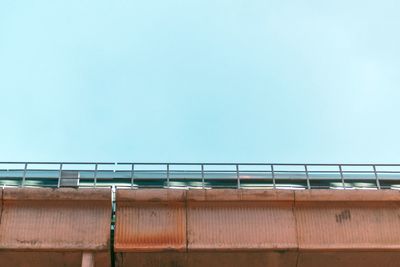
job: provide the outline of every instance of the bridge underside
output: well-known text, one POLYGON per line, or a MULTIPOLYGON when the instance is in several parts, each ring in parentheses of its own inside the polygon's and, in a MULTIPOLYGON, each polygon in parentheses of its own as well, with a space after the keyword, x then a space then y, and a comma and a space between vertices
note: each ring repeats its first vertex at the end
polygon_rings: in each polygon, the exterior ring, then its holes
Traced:
POLYGON ((113 209, 111 189, 54 189, 32 188, 6 188, 1 191, 0 244, 0 266, 45 266, 86 267, 127 266, 142 267, 227 266, 309 267, 352 266, 400 266, 400 192, 396 190, 249 190, 239 189, 186 190, 160 189, 116 190, 113 209))

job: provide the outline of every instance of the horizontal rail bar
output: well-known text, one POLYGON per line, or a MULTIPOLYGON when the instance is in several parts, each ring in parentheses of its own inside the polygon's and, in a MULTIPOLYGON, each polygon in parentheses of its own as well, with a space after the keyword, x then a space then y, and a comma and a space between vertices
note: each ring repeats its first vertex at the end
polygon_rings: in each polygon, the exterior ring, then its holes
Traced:
POLYGON ((399 166, 400 168, 400 163, 389 164, 385 163, 381 164, 367 163, 306 163, 263 163, 262 162, 256 163, 245 162, 233 163, 228 163, 224 162, 218 163, 212 162, 208 163, 190 162, 67 162, 62 162, 42 161, 23 162, 15 161, 10 161, 8 162, 0 162, 0 164, 50 164, 48 165, 55 164, 67 164, 85 165, 89 164, 108 165, 129 165, 133 164, 138 165, 196 165, 207 165, 211 166, 216 165, 225 165, 234 166, 239 165, 272 166, 270 165, 279 166, 300 166, 300 167, 305 165, 310 166, 346 166, 382 166, 399 166))

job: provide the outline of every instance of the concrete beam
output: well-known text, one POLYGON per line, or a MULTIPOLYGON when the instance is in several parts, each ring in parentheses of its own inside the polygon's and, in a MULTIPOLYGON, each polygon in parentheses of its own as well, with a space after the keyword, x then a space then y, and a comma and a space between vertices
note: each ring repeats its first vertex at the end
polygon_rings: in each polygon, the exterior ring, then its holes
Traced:
MULTIPOLYGON (((8 254, 20 255, 19 259, 15 259, 7 266, 26 266, 28 257, 41 259, 50 254, 58 255, 61 260, 69 256, 71 265, 66 264, 65 266, 81 266, 81 251, 91 251, 100 259, 109 258, 111 213, 111 191, 107 189, 65 189, 27 188, 6 188, 3 192, 3 206, 0 227, 0 262, 6 262, 8 254), (15 261, 20 261, 19 265, 15 261)), ((103 261, 99 266, 110 266, 110 260, 103 261)), ((45 262, 41 262, 42 266, 47 266, 45 262)))
POLYGON ((95 257, 94 253, 88 252, 84 252, 82 255, 82 262, 81 267, 95 267, 95 257))
POLYGON ((117 194, 117 220, 115 237, 117 266, 194 266, 251 266, 294 267, 341 266, 345 267, 360 266, 372 267, 387 266, 397 266, 400 258, 400 192, 390 190, 371 191, 351 190, 305 190, 301 191, 281 190, 191 190, 187 191, 167 190, 119 190, 117 194))

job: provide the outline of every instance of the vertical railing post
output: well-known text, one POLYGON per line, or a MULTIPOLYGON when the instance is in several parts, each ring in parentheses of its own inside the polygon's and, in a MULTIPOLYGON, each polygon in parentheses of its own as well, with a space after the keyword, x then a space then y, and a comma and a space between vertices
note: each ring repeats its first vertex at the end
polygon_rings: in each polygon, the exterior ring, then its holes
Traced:
POLYGON ((25 162, 23 175, 21 187, 24 187, 26 178, 27 169, 28 163, 26 163, 25 162))
POLYGON ((373 165, 373 169, 376 181, 376 184, 378 189, 381 189, 379 178, 376 170, 376 165, 373 165))
POLYGON ((240 164, 236 164, 236 169, 237 183, 237 188, 240 189, 241 187, 240 180, 239 165, 240 164))
POLYGON ((312 189, 311 188, 310 182, 308 169, 307 165, 304 165, 306 175, 307 187, 308 189, 312 189))
POLYGON ((346 189, 344 178, 343 170, 342 169, 342 165, 338 165, 339 167, 340 174, 342 183, 343 189, 346 189))
POLYGON ((135 165, 133 164, 131 164, 131 189, 133 189, 134 179, 135 165))
POLYGON ((62 172, 63 165, 64 164, 60 163, 59 172, 58 183, 57 187, 60 188, 61 184, 62 172))
POLYGON ((274 166, 272 164, 271 167, 271 171, 273 184, 273 188, 276 189, 276 183, 274 170, 274 166))
POLYGON ((98 167, 98 163, 95 164, 94 180, 94 188, 96 188, 97 184, 97 177, 98 167))
POLYGON ((201 170, 202 184, 202 189, 205 189, 205 184, 204 169, 204 164, 201 164, 201 170))
POLYGON ((167 188, 171 187, 170 186, 170 166, 171 165, 167 164, 167 188))

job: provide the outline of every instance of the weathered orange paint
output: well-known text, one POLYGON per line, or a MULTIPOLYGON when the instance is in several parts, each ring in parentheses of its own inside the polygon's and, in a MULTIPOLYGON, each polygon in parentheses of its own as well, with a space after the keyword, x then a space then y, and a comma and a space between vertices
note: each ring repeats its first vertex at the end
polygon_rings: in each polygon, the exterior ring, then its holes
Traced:
POLYGON ((116 196, 117 208, 116 215, 115 238, 115 251, 186 251, 186 225, 185 196, 186 192, 182 190, 165 189, 161 190, 155 189, 147 190, 118 190, 116 196))
POLYGON ((268 202, 270 201, 276 204, 281 203, 292 203, 294 200, 294 191, 290 190, 276 190, 238 189, 215 189, 211 190, 188 190, 187 197, 188 202, 202 202, 206 201, 213 202, 219 202, 232 201, 236 202, 241 201, 268 202))
POLYGON ((345 190, 336 191, 332 190, 308 190, 295 192, 295 212, 297 224, 298 240, 300 250, 321 250, 325 251, 332 250, 370 250, 374 251, 383 250, 393 250, 400 251, 400 192, 392 190, 369 191, 345 190))
MULTIPOLYGON (((161 240, 154 245, 149 240, 158 240, 158 232, 150 227, 143 232, 137 231, 130 232, 130 238, 135 241, 130 244, 128 239, 124 239, 126 247, 120 246, 116 255, 117 265, 123 267, 135 265, 140 267, 165 266, 251 266, 294 267, 341 266, 346 267, 361 266, 366 267, 397 266, 400 259, 400 230, 399 219, 400 195, 399 191, 323 190, 305 190, 301 191, 283 190, 189 190, 180 194, 172 202, 179 202, 186 218, 186 234, 181 233, 187 243, 187 252, 171 252, 170 243, 161 240), (149 253, 139 253, 144 247, 149 253)), ((154 212, 160 216, 172 217, 176 216, 175 205, 165 206, 162 212, 154 208, 169 200, 166 192, 139 190, 131 200, 125 197, 123 202, 132 202, 136 210, 143 208, 143 213, 154 212)), ((179 227, 167 224, 166 233, 175 233, 179 227)), ((120 219, 121 214, 117 211, 117 223, 131 223, 120 219)), ((116 244, 120 238, 126 238, 121 234, 116 236, 116 244)), ((158 217, 158 222, 165 220, 158 217)), ((122 208, 129 205, 125 203, 122 208)))
POLYGON ((0 227, 0 249, 17 250, 88 250, 107 251, 109 247, 109 236, 111 208, 111 192, 107 189, 53 189, 37 188, 33 189, 23 188, 6 188, 3 192, 3 209, 0 227))
MULTIPOLYGON (((400 192, 392 190, 369 191, 361 190, 305 190, 301 191, 283 190, 176 190, 168 189, 150 190, 117 190, 116 198, 117 204, 115 242, 117 266, 122 267, 134 266, 143 267, 166 266, 194 267, 207 266, 303 267, 336 266, 346 267, 361 266, 366 267, 399 266, 400 258, 400 192)), ((79 267, 82 263, 82 251, 93 253, 96 267, 106 267, 110 265, 109 249, 110 217, 111 211, 110 190, 68 189, 7 189, 0 191, 0 245, 0 266, 26 267, 51 266, 79 267)))
POLYGON ((188 247, 189 251, 209 250, 229 251, 236 250, 246 251, 250 250, 254 251, 259 250, 292 250, 297 249, 295 221, 293 211, 294 199, 294 195, 292 191, 269 190, 194 190, 188 192, 187 216, 188 240, 188 247))

